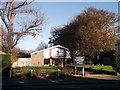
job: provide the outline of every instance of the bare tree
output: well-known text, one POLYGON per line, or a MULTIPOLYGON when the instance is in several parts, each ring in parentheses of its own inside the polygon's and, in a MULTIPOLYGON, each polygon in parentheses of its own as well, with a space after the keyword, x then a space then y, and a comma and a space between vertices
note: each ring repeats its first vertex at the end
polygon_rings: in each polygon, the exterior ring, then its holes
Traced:
POLYGON ((12 49, 16 46, 19 40, 25 35, 29 35, 36 36, 37 32, 38 34, 41 29, 42 31, 42 26, 44 22, 44 17, 43 13, 39 12, 40 11, 30 6, 30 4, 34 1, 29 2, 26 0, 23 1, 25 2, 15 2, 15 0, 11 0, 8 2, 4 2, 0 3, 1 7, 0 5, 0 16, 2 21, 3 21, 5 27, 4 31, 5 29, 6 35, 5 34, 6 38, 6 43, 7 41, 6 47, 5 45, 6 51, 4 52, 9 53, 11 53, 12 49))
POLYGON ((37 51, 42 50, 48 48, 48 44, 46 43, 41 42, 36 49, 37 51))
POLYGON ((2 51, 2 27, 0 25, 0 51, 2 51))

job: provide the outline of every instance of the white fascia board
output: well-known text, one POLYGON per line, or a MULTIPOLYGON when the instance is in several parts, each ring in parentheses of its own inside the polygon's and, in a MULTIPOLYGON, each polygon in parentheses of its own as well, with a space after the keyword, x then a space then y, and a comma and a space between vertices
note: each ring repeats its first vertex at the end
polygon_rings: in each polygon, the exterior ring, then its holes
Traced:
POLYGON ((44 50, 36 51, 31 53, 31 55, 34 54, 44 51, 45 49, 44 50))
POLYGON ((57 46, 49 47, 49 48, 38 51, 36 51, 30 54, 32 55, 36 53, 38 53, 46 50, 49 49, 58 48, 56 47, 60 48, 58 47, 65 49, 69 51, 69 49, 60 45, 55 45, 57 46))

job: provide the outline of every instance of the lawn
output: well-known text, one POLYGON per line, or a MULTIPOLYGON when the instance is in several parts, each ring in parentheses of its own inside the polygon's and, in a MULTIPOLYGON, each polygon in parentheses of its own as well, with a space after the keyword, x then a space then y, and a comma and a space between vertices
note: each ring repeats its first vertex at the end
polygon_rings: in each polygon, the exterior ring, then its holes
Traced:
MULTIPOLYGON (((23 75, 27 75, 25 76, 29 77, 32 75, 30 74, 35 75, 58 75, 58 67, 60 69, 59 73, 60 71, 60 74, 65 74, 69 75, 70 74, 74 74, 75 72, 74 68, 66 67, 63 68, 59 67, 47 66, 43 66, 41 67, 25 67, 13 68, 12 70, 14 75, 16 76, 17 75, 18 76, 23 75), (31 71, 32 69, 32 73, 31 71)), ((104 65, 103 66, 99 65, 86 65, 83 67, 97 70, 107 71, 111 72, 115 72, 115 70, 113 70, 112 66, 104 65)), ((77 74, 81 74, 81 70, 77 70, 76 72, 77 74)), ((76 65, 76 67, 82 67, 82 65, 76 65)), ((73 66, 75 66, 74 64, 73 66)))
POLYGON ((12 70, 14 74, 18 73, 19 74, 29 74, 27 73, 40 74, 38 75, 45 73, 43 74, 48 73, 52 73, 57 72, 57 68, 55 67, 49 66, 51 67, 46 66, 38 67, 31 67, 27 66, 29 67, 21 67, 13 68, 12 70), (31 71, 32 71, 32 72, 31 73, 31 71))
POLYGON ((57 75, 58 73, 58 68, 61 70, 59 72, 62 74, 70 74, 74 73, 74 69, 66 67, 62 68, 60 67, 46 66, 42 66, 40 67, 23 67, 13 68, 12 70, 14 75, 18 75, 17 76, 21 75, 25 75, 30 76, 31 74, 36 75, 49 75, 47 74, 52 75, 57 75), (32 69, 32 73, 31 71, 32 69))
MULTIPOLYGON (((86 65, 83 67, 88 68, 89 68, 97 70, 107 71, 111 72, 115 72, 115 70, 111 67, 113 66, 107 65, 102 65, 104 66, 100 65, 86 65)), ((76 65, 77 67, 82 67, 82 65, 76 65)), ((75 66, 75 65, 74 65, 74 66, 75 66)))

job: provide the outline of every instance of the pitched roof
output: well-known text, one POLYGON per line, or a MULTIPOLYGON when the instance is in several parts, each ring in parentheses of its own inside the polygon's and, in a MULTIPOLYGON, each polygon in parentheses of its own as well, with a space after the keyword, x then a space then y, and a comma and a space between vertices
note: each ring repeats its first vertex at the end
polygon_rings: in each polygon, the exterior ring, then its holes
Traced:
POLYGON ((62 48, 66 50, 70 50, 69 49, 60 45, 56 45, 51 47, 38 51, 32 52, 31 55, 37 53, 42 52, 49 49, 58 48, 56 47, 62 48))

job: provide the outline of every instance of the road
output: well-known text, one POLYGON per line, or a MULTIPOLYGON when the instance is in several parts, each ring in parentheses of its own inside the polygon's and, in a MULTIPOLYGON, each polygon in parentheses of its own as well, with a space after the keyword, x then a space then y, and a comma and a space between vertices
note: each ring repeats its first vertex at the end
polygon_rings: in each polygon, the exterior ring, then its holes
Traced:
POLYGON ((90 90, 96 90, 96 88, 99 89, 110 88, 118 90, 116 89, 120 89, 120 80, 116 80, 114 76, 114 79, 106 78, 108 79, 102 78, 95 77, 95 78, 91 76, 92 77, 77 77, 65 75, 61 75, 60 77, 55 76, 51 77, 43 78, 32 78, 16 79, 14 78, 4 79, 3 84, 3 89, 1 90, 10 90, 8 89, 15 90, 13 89, 18 90, 25 90, 23 89, 27 90, 25 89, 33 90, 37 90, 43 88, 54 88, 52 89, 59 88, 74 88, 78 89, 81 88, 87 90, 87 89, 90 90))

